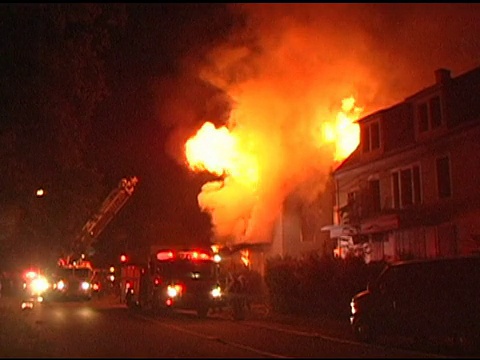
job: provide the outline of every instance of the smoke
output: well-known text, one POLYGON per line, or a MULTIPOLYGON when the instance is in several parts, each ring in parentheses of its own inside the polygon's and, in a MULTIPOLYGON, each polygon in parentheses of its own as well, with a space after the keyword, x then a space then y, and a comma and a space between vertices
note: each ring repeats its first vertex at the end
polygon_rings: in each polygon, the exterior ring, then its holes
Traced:
POLYGON ((344 98, 354 95, 357 105, 364 109, 362 116, 402 101, 406 97, 434 83, 433 71, 439 68, 449 68, 455 76, 478 65, 480 52, 480 4, 233 4, 230 10, 244 17, 244 26, 241 31, 231 34, 227 42, 211 50, 203 66, 195 68, 200 78, 214 88, 221 89, 231 100, 226 126, 242 143, 242 148, 257 159, 259 178, 255 188, 248 187, 237 179, 227 178, 224 182, 206 183, 198 197, 200 207, 211 214, 215 232, 218 237, 254 242, 268 241, 274 222, 278 217, 287 196, 300 188, 305 201, 311 201, 323 191, 325 182, 334 164, 332 146, 321 142, 322 123, 334 120, 344 98))

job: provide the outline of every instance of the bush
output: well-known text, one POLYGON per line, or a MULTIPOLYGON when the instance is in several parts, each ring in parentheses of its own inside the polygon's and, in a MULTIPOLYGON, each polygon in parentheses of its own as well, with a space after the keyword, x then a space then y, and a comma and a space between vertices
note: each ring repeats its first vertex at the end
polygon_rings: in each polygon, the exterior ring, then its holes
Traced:
POLYGON ((362 259, 355 257, 348 258, 344 260, 327 257, 321 257, 316 254, 312 254, 299 259, 294 259, 290 257, 277 257, 266 260, 265 281, 273 310, 282 313, 310 314, 315 313, 324 314, 336 317, 344 317, 349 315, 351 298, 357 293, 365 289, 368 283, 377 276, 384 267, 385 263, 374 263, 366 264, 362 259))

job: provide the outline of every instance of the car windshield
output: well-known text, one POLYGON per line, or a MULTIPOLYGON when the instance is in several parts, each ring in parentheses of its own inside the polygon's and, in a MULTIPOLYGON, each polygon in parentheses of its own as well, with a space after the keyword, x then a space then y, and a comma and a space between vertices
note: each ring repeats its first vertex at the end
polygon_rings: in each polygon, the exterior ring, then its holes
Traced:
POLYGON ((177 260, 173 261, 165 261, 157 262, 156 268, 156 272, 160 275, 166 276, 170 278, 183 279, 209 280, 215 278, 216 265, 213 261, 201 260, 177 260))
POLYGON ((92 270, 91 270, 87 268, 63 268, 58 270, 58 275, 62 277, 66 277, 73 276, 77 278, 84 279, 89 279, 91 278, 93 274, 92 270))

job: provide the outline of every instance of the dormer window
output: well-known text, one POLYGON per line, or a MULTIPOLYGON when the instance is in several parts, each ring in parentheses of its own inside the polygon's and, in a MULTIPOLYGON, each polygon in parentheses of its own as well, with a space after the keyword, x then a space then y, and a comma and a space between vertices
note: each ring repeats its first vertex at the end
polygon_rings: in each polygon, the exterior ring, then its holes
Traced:
POLYGON ((378 122, 372 122, 363 126, 362 139, 362 148, 364 153, 373 151, 380 148, 380 128, 378 122))
POLYGON ((417 105, 417 112, 418 128, 420 133, 425 132, 436 129, 441 126, 442 122, 442 118, 441 103, 439 96, 435 96, 426 101, 422 102, 417 105))

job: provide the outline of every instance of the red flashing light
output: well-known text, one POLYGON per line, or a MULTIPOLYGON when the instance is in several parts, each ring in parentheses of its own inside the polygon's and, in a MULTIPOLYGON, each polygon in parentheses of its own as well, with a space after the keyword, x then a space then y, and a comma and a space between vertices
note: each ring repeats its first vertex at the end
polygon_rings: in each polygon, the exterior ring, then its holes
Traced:
POLYGON ((159 251, 156 256, 158 261, 159 260, 162 261, 171 259, 175 256, 174 255, 173 251, 159 251))
POLYGON ((176 257, 183 260, 210 260, 213 258, 209 254, 202 251, 195 250, 183 251, 176 252, 169 250, 163 250, 158 252, 157 252, 156 256, 157 260, 161 261, 165 261, 170 260, 176 257))
POLYGON ((127 262, 127 256, 124 254, 123 253, 120 257, 120 261, 123 263, 127 262))
POLYGON ((191 252, 187 252, 184 254, 185 258, 193 260, 210 260, 211 258, 207 253, 196 251, 189 251, 191 252))
POLYGON ((132 286, 131 282, 127 281, 125 287, 126 285, 126 288, 127 290, 131 288, 132 286))
POLYGON ((171 306, 173 303, 172 299, 168 298, 166 301, 166 305, 169 306, 171 306))
POLYGON ((161 278, 155 278, 154 281, 154 285, 157 286, 161 284, 162 282, 161 278))

